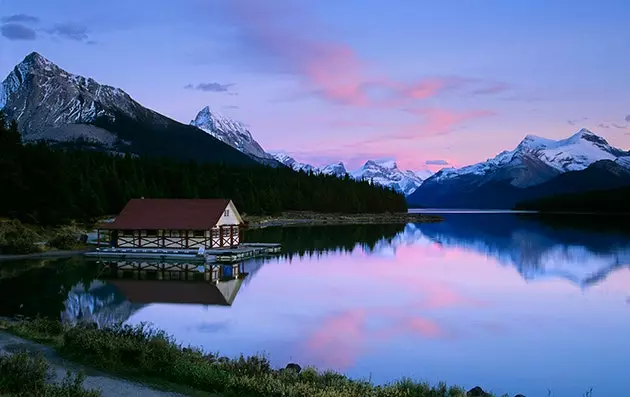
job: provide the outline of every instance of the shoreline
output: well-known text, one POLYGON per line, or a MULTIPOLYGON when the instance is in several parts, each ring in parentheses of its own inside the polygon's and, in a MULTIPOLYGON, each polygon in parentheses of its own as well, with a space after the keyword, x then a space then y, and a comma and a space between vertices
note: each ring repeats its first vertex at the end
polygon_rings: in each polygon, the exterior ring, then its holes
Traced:
MULTIPOLYGON (((286 366, 274 367, 266 357, 257 355, 234 357, 222 356, 218 353, 209 353, 198 347, 179 345, 167 334, 146 324, 99 327, 93 323, 85 323, 72 326, 55 320, 0 318, 0 352, 4 341, 11 345, 29 345, 36 350, 44 351, 58 366, 61 362, 72 369, 84 371, 88 376, 86 387, 102 386, 89 381, 95 378, 106 379, 125 389, 134 388, 149 395, 178 395, 224 397, 239 395, 253 395, 264 397, 283 395, 294 397, 309 395, 340 397, 356 396, 375 397, 386 395, 406 396, 447 395, 460 397, 473 396, 491 397, 496 396, 478 386, 469 390, 456 386, 448 386, 443 383, 432 385, 426 382, 404 378, 379 385, 364 379, 354 379, 335 371, 323 370, 290 362, 286 366), (129 355, 132 340, 134 355, 129 355), (106 349, 111 355, 102 355, 106 349)), ((103 397, 121 395, 114 393, 103 393, 103 397)))
POLYGON ((305 211, 287 211, 278 215, 268 216, 242 216, 248 225, 248 229, 259 229, 270 227, 312 226, 333 225, 355 225, 388 224, 425 223, 432 223, 444 221, 442 216, 432 214, 408 213, 359 213, 355 214, 333 213, 324 213, 305 211))
POLYGON ((85 253, 93 250, 93 247, 89 247, 84 249, 72 250, 55 250, 39 252, 27 254, 0 254, 0 262, 5 261, 28 259, 56 258, 58 258, 73 256, 85 253))

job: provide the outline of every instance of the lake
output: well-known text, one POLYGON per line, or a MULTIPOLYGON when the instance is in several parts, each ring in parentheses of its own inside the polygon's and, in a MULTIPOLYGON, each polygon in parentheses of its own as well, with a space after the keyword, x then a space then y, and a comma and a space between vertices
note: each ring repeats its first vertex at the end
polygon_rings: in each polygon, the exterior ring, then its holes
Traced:
MULTIPOLYGON (((103 324, 121 320, 131 324, 149 322, 173 335, 180 342, 229 355, 265 353, 277 367, 292 362, 337 370, 351 376, 383 383, 406 376, 436 384, 439 380, 469 388, 478 385, 493 392, 539 396, 577 397, 592 388, 595 396, 622 396, 630 389, 630 268, 630 235, 620 226, 584 217, 541 218, 531 214, 446 214, 444 222, 432 224, 274 228, 248 231, 247 240, 283 242, 284 255, 242 263, 242 268, 248 273, 230 305, 213 305, 141 302, 134 290, 125 294, 117 284, 102 278, 102 265, 79 258, 49 261, 47 266, 36 261, 0 263, 0 316, 37 314, 72 321, 85 317, 103 324)), ((155 300, 167 300, 166 288, 155 300)))

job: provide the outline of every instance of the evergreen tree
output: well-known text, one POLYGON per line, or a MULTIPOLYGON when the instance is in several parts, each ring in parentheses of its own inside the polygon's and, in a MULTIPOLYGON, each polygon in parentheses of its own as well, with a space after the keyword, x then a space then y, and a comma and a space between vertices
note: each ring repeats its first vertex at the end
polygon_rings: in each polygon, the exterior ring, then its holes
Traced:
POLYGON ((242 212, 252 214, 274 213, 287 210, 306 210, 322 212, 365 212, 406 211, 405 197, 392 190, 362 181, 296 171, 286 168, 227 166, 222 164, 183 162, 170 159, 140 157, 129 155, 109 154, 101 151, 83 150, 78 146, 52 147, 45 144, 22 144, 16 122, 8 123, 0 111, 0 185, 7 194, 0 195, 0 216, 15 217, 25 221, 47 224, 61 223, 72 219, 86 220, 105 215, 116 215, 129 199, 138 197, 155 198, 231 198, 242 212))

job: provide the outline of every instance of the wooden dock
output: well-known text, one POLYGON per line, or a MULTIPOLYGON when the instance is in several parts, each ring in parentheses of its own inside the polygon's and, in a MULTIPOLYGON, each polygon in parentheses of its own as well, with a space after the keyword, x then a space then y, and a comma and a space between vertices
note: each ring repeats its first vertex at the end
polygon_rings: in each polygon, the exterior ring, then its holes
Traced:
POLYGON ((281 245, 276 243, 242 243, 238 247, 230 248, 205 249, 173 249, 151 248, 101 248, 94 251, 87 252, 85 255, 93 258, 129 260, 140 259, 150 259, 162 261, 180 261, 190 263, 202 264, 221 263, 231 263, 241 261, 248 259, 276 254, 281 252, 281 245))

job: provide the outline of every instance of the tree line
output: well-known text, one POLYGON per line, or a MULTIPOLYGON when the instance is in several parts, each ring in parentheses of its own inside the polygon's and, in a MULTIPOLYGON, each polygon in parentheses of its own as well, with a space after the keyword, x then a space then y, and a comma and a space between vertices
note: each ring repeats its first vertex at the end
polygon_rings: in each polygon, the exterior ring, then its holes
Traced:
POLYGON ((241 166, 213 163, 186 162, 174 159, 138 156, 130 154, 113 154, 102 151, 53 146, 43 142, 23 144, 16 121, 8 122, 0 110, 0 185, 4 194, 0 195, 0 216, 19 219, 26 222, 47 225, 60 224, 73 220, 88 221, 104 215, 117 215, 130 198, 228 198, 233 200, 241 212, 249 214, 268 214, 287 210, 324 212, 369 213, 406 211, 405 197, 391 189, 352 179, 294 171, 285 167, 277 168, 262 166, 241 166))

